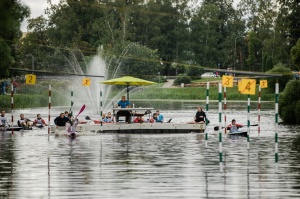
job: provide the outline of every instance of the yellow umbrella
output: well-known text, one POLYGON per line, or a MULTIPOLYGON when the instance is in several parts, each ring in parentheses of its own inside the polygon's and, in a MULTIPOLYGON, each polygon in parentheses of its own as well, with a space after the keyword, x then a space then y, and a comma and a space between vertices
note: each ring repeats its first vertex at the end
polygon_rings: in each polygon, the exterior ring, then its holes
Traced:
POLYGON ((100 83, 104 84, 115 85, 126 85, 127 87, 127 100, 129 100, 129 86, 145 86, 155 84, 155 82, 150 81, 133 77, 131 76, 123 76, 125 77, 115 78, 117 79, 112 79, 100 82, 100 83))

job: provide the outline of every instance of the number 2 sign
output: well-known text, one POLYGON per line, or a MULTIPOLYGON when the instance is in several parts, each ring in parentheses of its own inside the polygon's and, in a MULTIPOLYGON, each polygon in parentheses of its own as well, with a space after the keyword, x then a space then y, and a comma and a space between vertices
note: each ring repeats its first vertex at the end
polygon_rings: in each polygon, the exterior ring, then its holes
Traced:
POLYGON ((35 84, 36 82, 36 75, 32 74, 26 74, 25 78, 26 76, 26 84, 35 84))

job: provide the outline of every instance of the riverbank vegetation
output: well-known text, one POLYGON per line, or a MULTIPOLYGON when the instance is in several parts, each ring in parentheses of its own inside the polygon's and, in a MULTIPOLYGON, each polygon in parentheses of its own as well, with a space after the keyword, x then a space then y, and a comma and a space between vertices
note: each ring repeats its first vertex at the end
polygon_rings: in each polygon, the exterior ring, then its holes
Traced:
POLYGON ((281 118, 285 123, 294 124, 300 124, 300 81, 298 80, 294 80, 288 82, 283 92, 280 96, 279 105, 279 114, 281 118))

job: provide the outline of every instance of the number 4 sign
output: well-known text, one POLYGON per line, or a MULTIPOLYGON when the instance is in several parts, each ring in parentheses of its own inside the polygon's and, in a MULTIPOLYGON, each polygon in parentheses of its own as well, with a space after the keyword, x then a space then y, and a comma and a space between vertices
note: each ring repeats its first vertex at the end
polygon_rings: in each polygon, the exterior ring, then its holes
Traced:
POLYGON ((26 76, 26 84, 35 84, 36 82, 36 75, 30 74, 26 74, 25 78, 26 76))
POLYGON ((241 94, 244 94, 255 95, 256 87, 256 80, 254 79, 242 79, 242 83, 241 90, 240 89, 241 94))

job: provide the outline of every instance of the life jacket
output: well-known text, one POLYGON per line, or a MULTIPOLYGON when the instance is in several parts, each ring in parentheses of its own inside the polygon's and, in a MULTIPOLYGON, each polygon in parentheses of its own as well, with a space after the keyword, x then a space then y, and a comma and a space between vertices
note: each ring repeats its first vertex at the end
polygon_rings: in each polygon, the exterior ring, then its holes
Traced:
POLYGON ((22 119, 20 119, 18 120, 21 125, 24 121, 26 124, 26 119, 24 118, 22 119))
POLYGON ((237 126, 236 125, 232 125, 230 128, 230 132, 237 132, 238 130, 237 126))
POLYGON ((7 118, 5 116, 1 115, 0 117, 1 123, 0 125, 6 126, 8 121, 7 122, 7 118))
POLYGON ((36 120, 35 118, 35 123, 38 124, 43 124, 43 120, 42 122, 43 119, 41 118, 37 118, 36 120))

